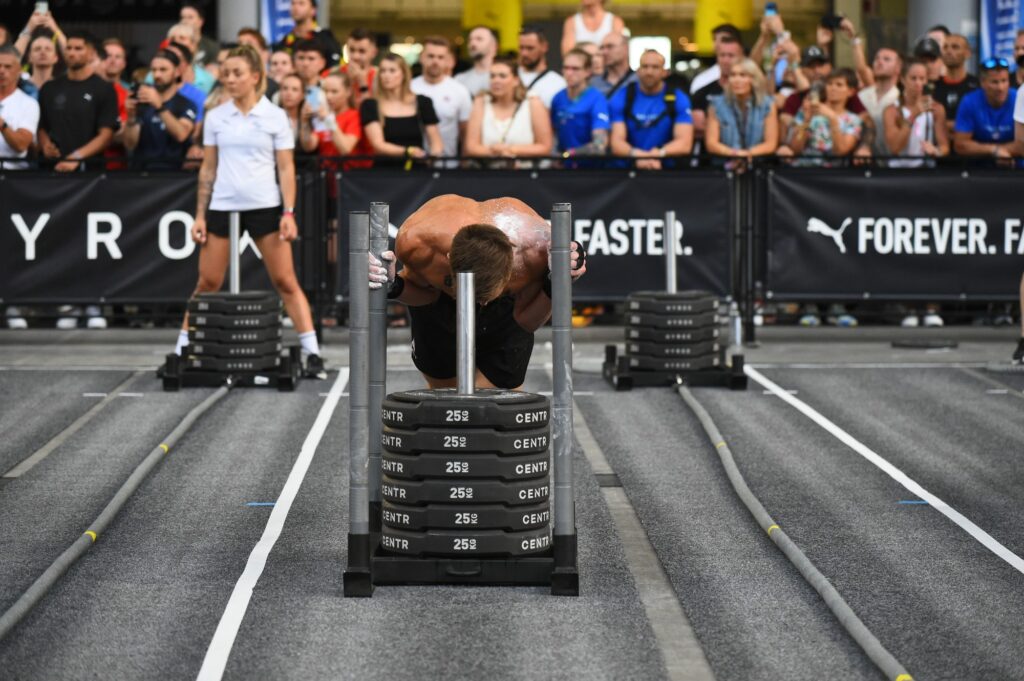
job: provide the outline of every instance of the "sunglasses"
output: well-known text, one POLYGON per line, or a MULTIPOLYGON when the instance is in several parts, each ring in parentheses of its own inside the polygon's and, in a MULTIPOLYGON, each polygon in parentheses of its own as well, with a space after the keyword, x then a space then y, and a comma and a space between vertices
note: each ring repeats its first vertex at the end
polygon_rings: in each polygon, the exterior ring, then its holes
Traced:
POLYGON ((1001 57, 985 59, 980 65, 981 70, 1008 69, 1010 65, 1007 59, 1001 57))

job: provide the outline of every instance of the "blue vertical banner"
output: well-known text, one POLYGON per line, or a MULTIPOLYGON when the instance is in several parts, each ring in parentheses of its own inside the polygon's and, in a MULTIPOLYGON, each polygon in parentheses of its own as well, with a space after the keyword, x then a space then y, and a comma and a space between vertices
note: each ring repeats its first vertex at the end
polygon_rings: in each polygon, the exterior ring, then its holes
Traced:
POLYGON ((294 25, 290 12, 290 0, 261 0, 260 29, 264 37, 270 45, 274 45, 282 41, 287 34, 293 29, 294 25))
POLYGON ((1013 63, 1014 59, 1013 50, 1017 31, 1024 27, 1024 12, 1022 8, 1024 0, 981 0, 980 24, 981 52, 979 61, 992 57, 1002 57, 1013 63))

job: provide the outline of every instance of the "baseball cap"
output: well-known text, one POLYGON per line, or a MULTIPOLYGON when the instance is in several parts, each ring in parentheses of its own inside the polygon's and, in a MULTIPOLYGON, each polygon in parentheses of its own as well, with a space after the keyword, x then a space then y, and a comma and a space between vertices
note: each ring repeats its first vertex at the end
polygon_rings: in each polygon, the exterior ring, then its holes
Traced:
POLYGON ((814 63, 824 63, 829 61, 828 55, 817 45, 809 45, 803 52, 801 63, 802 66, 808 66, 814 63))
POLYGON ((915 46, 913 51, 914 57, 925 59, 936 59, 941 57, 941 48, 937 41, 930 37, 924 37, 915 46))

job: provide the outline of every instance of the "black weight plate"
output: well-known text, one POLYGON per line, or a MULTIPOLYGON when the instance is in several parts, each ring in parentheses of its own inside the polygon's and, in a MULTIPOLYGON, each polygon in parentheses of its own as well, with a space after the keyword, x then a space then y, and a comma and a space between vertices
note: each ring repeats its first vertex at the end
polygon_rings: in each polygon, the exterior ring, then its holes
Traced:
POLYGON ((190 343, 187 354, 197 356, 235 358, 259 358, 280 353, 284 346, 279 340, 261 343, 229 344, 206 342, 206 341, 190 343))
POLYGON ((547 425, 549 421, 549 405, 547 397, 526 393, 517 393, 513 391, 485 390, 479 391, 472 396, 461 395, 449 390, 439 391, 420 390, 391 394, 382 404, 381 416, 385 425, 398 428, 414 428, 426 426, 453 428, 487 427, 499 430, 525 430, 547 425), (495 399, 487 399, 487 393, 494 395, 495 399))
POLYGON ((634 370, 667 372, 696 371, 714 368, 720 365, 720 358, 718 354, 711 354, 700 357, 681 359, 674 359, 656 358, 644 356, 627 356, 629 368, 634 370))
POLYGON ((190 329, 189 334, 190 343, 202 342, 225 343, 229 344, 242 343, 262 343, 270 341, 280 341, 283 336, 283 329, 278 326, 255 329, 236 329, 196 328, 190 329))
POLYGON ((718 312, 719 299, 711 294, 700 292, 686 292, 678 294, 643 292, 631 293, 626 302, 626 311, 631 312, 647 312, 662 315, 688 315, 718 312))
POLYGON ((520 532, 505 532, 498 530, 463 531, 455 530, 433 530, 418 532, 382 527, 381 536, 381 548, 390 552, 413 555, 466 556, 497 555, 522 556, 545 552, 551 545, 551 536, 549 527, 520 532))
POLYGON ((426 452, 481 453, 493 453, 515 455, 534 453, 546 451, 550 443, 549 429, 547 425, 527 431, 497 431, 493 429, 477 428, 470 429, 430 428, 420 428, 416 430, 401 429, 384 426, 380 442, 385 451, 410 454, 426 452))
POLYGON ((652 313, 626 313, 627 325, 631 327, 640 327, 662 329, 679 329, 683 328, 696 329, 717 326, 721 321, 716 313, 708 313, 695 315, 677 316, 660 315, 652 313))
POLYGON ((501 505, 443 505, 413 506, 394 504, 388 501, 382 501, 382 523, 393 528, 406 530, 445 529, 467 530, 496 529, 510 531, 519 531, 547 526, 551 519, 550 507, 547 502, 530 506, 508 507, 501 505))
POLYGON ((273 327, 281 327, 281 316, 279 312, 270 312, 258 315, 227 315, 207 313, 198 313, 189 315, 189 324, 191 328, 250 329, 273 327))
POLYGON ((419 481, 401 480, 383 474, 381 487, 383 499, 396 503, 416 505, 437 504, 504 504, 512 506, 530 505, 547 501, 550 495, 550 484, 548 478, 514 482, 505 482, 490 480, 440 480, 436 479, 419 481))
POLYGON ((537 454, 522 456, 502 456, 495 454, 474 454, 464 455, 448 453, 431 453, 415 455, 396 454, 384 451, 381 456, 381 465, 383 472, 393 477, 407 479, 438 478, 497 478, 505 480, 524 480, 541 477, 550 474, 550 454, 546 451, 537 454))
POLYGON ((627 342, 626 347, 626 354, 631 356, 638 355, 675 358, 690 357, 697 357, 720 351, 719 343, 712 341, 708 342, 676 345, 644 342, 627 342))
POLYGON ((271 312, 279 313, 282 309, 281 299, 274 293, 264 292, 246 292, 237 294, 201 294, 189 300, 188 307, 189 313, 205 313, 249 316, 271 312))
POLYGON ((717 339, 720 334, 720 329, 716 326, 699 329, 691 329, 669 330, 645 328, 626 328, 626 340, 664 344, 681 344, 702 342, 717 339))
POLYGON ((281 357, 276 355, 259 358, 234 359, 188 356, 185 361, 185 367, 190 370, 213 371, 225 373, 236 371, 264 371, 277 369, 281 362, 281 357))

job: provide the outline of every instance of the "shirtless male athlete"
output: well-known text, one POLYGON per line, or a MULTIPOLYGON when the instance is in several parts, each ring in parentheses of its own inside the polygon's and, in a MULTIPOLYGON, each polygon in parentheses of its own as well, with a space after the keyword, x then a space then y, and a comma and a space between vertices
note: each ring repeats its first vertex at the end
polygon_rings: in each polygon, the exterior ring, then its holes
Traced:
MULTIPOLYGON (((455 272, 472 270, 478 307, 476 315, 476 387, 514 389, 523 385, 534 342, 534 334, 551 316, 550 281, 550 228, 546 221, 522 201, 508 197, 481 202, 455 195, 443 195, 430 200, 408 218, 399 229, 395 251, 382 253, 383 262, 370 255, 370 288, 388 285, 388 297, 409 305, 412 322, 412 357, 417 368, 422 372, 430 388, 456 387, 455 272), (396 274, 396 261, 400 261, 404 268, 396 274)), ((570 267, 574 281, 586 272, 585 253, 577 242, 572 242, 570 267)))

